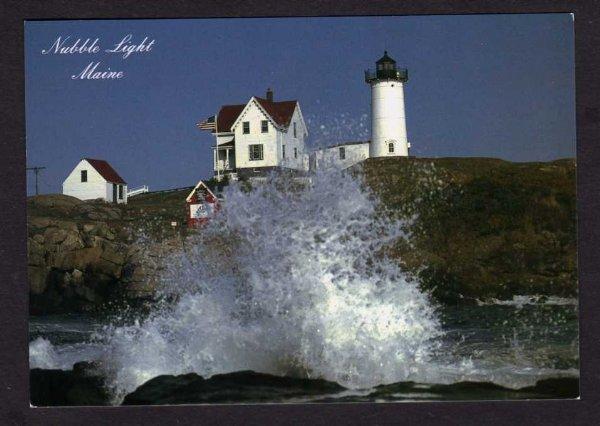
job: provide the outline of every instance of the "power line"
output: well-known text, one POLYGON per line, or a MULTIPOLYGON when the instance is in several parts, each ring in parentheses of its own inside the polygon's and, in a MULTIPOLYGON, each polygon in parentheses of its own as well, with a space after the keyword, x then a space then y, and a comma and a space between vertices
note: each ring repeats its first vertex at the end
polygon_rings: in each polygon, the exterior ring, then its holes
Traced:
POLYGON ((27 167, 26 170, 31 170, 34 172, 35 176, 35 191, 36 195, 39 195, 38 184, 38 175, 41 170, 46 169, 46 167, 40 166, 34 166, 32 167, 27 167))

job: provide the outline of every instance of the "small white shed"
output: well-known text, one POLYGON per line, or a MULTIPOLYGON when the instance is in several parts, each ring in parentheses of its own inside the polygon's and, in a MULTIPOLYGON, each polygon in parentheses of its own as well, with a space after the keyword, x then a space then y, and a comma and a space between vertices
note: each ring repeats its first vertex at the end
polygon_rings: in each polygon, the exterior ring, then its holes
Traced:
POLYGON ((122 203, 127 203, 127 184, 108 162, 102 160, 83 158, 76 166, 63 183, 63 194, 75 197, 82 200, 97 199, 102 199, 107 202, 122 203))

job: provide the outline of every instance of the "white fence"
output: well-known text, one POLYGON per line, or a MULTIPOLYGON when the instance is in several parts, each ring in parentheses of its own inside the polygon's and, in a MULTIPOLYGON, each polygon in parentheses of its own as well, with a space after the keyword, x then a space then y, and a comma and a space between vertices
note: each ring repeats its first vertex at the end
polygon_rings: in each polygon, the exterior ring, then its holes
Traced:
POLYGON ((127 196, 130 197, 144 193, 150 192, 149 191, 149 187, 146 185, 143 186, 138 188, 136 188, 131 190, 127 192, 127 196))

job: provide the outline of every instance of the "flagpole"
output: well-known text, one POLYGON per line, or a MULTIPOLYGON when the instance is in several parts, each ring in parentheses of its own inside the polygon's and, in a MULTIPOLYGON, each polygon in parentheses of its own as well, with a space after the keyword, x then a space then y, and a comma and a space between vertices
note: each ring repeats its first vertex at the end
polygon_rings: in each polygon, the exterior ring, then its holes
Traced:
POLYGON ((218 143, 218 111, 215 115, 215 142, 216 158, 217 178, 217 182, 220 182, 219 164, 220 158, 218 143))

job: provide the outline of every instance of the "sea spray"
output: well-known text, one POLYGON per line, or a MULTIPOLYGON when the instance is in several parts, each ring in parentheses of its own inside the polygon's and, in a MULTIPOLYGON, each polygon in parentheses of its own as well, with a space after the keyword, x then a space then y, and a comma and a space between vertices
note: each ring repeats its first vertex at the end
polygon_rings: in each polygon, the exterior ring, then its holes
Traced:
POLYGON ((167 260, 160 291, 171 302, 159 304, 148 318, 128 326, 112 327, 106 330, 105 363, 110 383, 121 396, 156 375, 195 372, 203 376, 242 370, 251 370, 280 375, 297 375, 322 378, 355 388, 405 380, 426 364, 441 332, 434 309, 416 281, 402 272, 397 263, 382 255, 385 245, 405 236, 402 224, 377 213, 378 200, 362 184, 361 179, 339 170, 318 172, 303 183, 276 174, 247 192, 241 184, 232 184, 225 191, 225 202, 219 216, 200 231, 184 249, 167 260))

